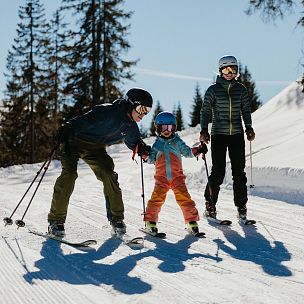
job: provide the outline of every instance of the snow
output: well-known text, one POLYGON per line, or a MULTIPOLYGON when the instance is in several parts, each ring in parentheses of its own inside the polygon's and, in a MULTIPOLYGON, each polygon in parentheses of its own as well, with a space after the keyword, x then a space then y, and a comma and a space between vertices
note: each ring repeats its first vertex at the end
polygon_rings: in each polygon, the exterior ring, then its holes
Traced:
MULTIPOLYGON (((246 144, 248 185, 255 184, 254 188, 249 188, 249 217, 257 220, 256 227, 243 227, 237 223, 232 191, 231 177, 229 165, 218 203, 219 217, 234 220, 231 228, 207 224, 203 216, 203 191, 206 184, 205 166, 203 160, 187 159, 183 160, 189 190, 201 214, 200 229, 206 233, 206 239, 197 239, 186 234, 181 213, 170 191, 160 215, 159 230, 167 232, 167 239, 162 240, 146 237, 143 247, 128 247, 110 236, 110 227, 107 222, 102 187, 85 163, 79 163, 79 175, 69 208, 66 230, 68 237, 72 240, 96 239, 99 244, 88 249, 78 249, 27 233, 27 226, 44 232, 55 179, 60 173, 60 162, 53 161, 24 220, 26 227, 17 229, 15 225, 0 228, 0 248, 1 252, 0 267, 0 303, 28 304, 53 303, 136 303, 140 304, 165 303, 274 303, 278 304, 303 303, 304 268, 303 263, 304 238, 303 233, 304 197, 304 99, 299 85, 294 82, 252 115, 257 138, 252 144, 252 161, 253 167, 251 180, 249 144, 246 144)), ((127 228, 130 235, 142 235, 138 228, 142 226, 142 209, 140 165, 131 160, 131 152, 123 145, 114 145, 108 149, 115 162, 125 203, 127 228)), ((0 213, 3 218, 10 215, 42 164, 35 164, 0 168, 0 213)), ((145 196, 146 202, 153 188, 153 166, 144 164, 145 196)), ((180 132, 181 137, 190 145, 197 143, 199 127, 180 132)), ((14 216, 14 220, 22 218, 25 207, 33 191, 31 191, 14 216)), ((210 169, 210 155, 206 154, 210 169)), ((152 144, 153 138, 146 141, 152 144)))

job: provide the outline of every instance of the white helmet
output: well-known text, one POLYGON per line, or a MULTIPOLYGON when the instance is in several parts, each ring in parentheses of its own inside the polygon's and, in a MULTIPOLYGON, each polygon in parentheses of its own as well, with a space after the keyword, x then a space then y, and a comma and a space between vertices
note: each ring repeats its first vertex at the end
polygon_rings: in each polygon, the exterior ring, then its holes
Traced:
POLYGON ((226 55, 224 56, 219 59, 219 63, 218 64, 219 70, 220 70, 225 67, 228 66, 238 66, 238 64, 237 60, 234 56, 228 55, 226 55))

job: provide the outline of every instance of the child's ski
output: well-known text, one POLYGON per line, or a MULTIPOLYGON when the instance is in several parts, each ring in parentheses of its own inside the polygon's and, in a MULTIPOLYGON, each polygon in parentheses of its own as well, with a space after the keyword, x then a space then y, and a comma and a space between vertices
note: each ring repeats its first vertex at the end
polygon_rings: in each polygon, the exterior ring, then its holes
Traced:
POLYGON ((191 235, 198 238, 204 238, 205 236, 205 232, 201 232, 197 231, 198 232, 191 230, 193 229, 185 228, 189 234, 190 235, 191 235))
POLYGON ((33 234, 43 237, 47 239, 51 239, 74 247, 87 247, 98 244, 96 240, 87 240, 79 242, 73 242, 68 240, 64 238, 59 237, 45 232, 41 232, 36 230, 29 229, 28 231, 33 234))
POLYGON ((162 232, 152 232, 146 228, 140 228, 139 230, 147 234, 157 238, 164 238, 166 237, 166 233, 162 232))

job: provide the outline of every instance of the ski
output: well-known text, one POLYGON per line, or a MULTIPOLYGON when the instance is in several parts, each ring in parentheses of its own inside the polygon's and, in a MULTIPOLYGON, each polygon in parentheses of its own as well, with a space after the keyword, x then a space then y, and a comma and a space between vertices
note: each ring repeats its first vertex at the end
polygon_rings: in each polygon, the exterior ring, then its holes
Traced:
POLYGON ((115 237, 116 237, 121 240, 124 244, 129 245, 142 245, 144 240, 143 237, 133 237, 125 233, 126 234, 117 234, 115 233, 111 235, 115 237))
POLYGON ((203 238, 205 237, 205 233, 203 232, 193 232, 193 231, 186 228, 186 229, 189 234, 189 235, 199 238, 203 238))
POLYGON ((73 242, 68 240, 64 238, 59 237, 45 232, 41 232, 36 230, 28 229, 29 233, 43 237, 47 239, 51 239, 67 245, 69 245, 73 247, 89 247, 97 244, 97 241, 91 239, 79 242, 73 242))
POLYGON ((255 225, 256 223, 256 221, 251 219, 243 219, 239 218, 239 220, 238 220, 240 224, 245 225, 255 225))
POLYGON ((232 221, 227 219, 221 220, 223 219, 219 219, 215 216, 216 217, 208 216, 210 215, 206 214, 206 210, 204 213, 204 217, 207 219, 208 223, 214 223, 216 224, 230 226, 232 223, 232 221))
POLYGON ((222 220, 222 219, 215 218, 206 216, 207 221, 210 223, 210 222, 215 223, 220 225, 224 225, 229 226, 232 224, 232 221, 227 219, 222 220))
POLYGON ((152 232, 150 231, 146 228, 140 228, 139 230, 147 234, 157 238, 162 238, 162 239, 166 237, 166 233, 162 232, 152 232))

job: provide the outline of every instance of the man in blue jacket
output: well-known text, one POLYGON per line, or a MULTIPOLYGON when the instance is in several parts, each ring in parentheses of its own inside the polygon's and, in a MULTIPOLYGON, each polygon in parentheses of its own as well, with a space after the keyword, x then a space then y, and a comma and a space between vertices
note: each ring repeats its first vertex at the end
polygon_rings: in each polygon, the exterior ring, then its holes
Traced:
POLYGON ((123 141, 129 149, 134 150, 137 146, 137 152, 143 154, 148 154, 151 147, 146 145, 142 140, 137 123, 141 121, 146 114, 152 109, 153 99, 149 92, 139 88, 132 88, 126 94, 125 98, 116 100, 111 104, 103 104, 95 106, 90 111, 83 115, 72 119, 66 123, 59 133, 57 139, 60 143, 60 158, 62 166, 62 171, 55 184, 51 206, 48 216, 48 233, 62 237, 65 235, 64 226, 70 197, 73 191, 77 174, 77 165, 79 158, 88 164, 95 174, 98 180, 102 181, 104 186, 104 193, 107 211, 107 216, 115 233, 126 233, 126 227, 124 223, 124 208, 121 190, 118 181, 118 175, 114 170, 114 164, 112 158, 107 154, 106 147, 112 144, 123 141))
POLYGON ((242 124, 243 119, 247 140, 252 141, 255 137, 255 133, 252 127, 251 108, 247 90, 245 86, 237 81, 238 71, 238 64, 237 60, 234 56, 226 55, 219 59, 219 76, 217 76, 216 83, 210 86, 205 93, 204 100, 201 110, 201 125, 200 140, 206 144, 210 142, 210 136, 208 130, 208 125, 212 116, 211 143, 212 169, 208 180, 208 184, 205 190, 206 208, 205 216, 216 218, 216 205, 218 198, 219 191, 225 175, 226 159, 226 154, 228 150, 232 171, 233 183, 234 203, 237 208, 239 218, 246 220, 247 210, 247 188, 246 184, 247 180, 245 172, 245 151, 244 130, 242 124))

